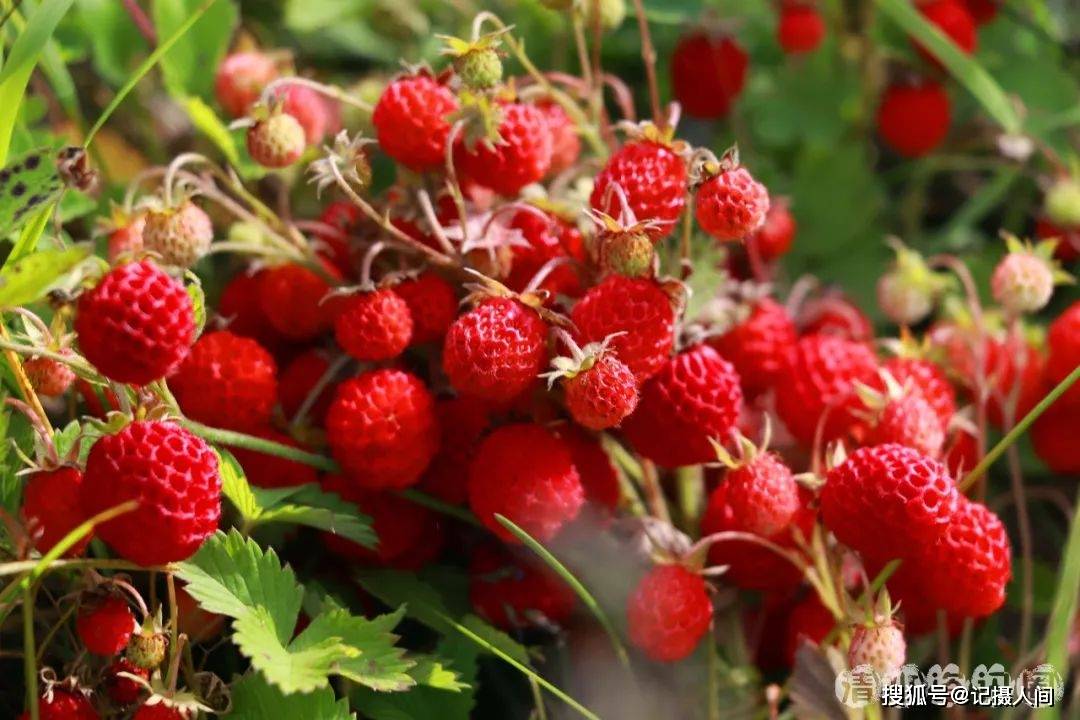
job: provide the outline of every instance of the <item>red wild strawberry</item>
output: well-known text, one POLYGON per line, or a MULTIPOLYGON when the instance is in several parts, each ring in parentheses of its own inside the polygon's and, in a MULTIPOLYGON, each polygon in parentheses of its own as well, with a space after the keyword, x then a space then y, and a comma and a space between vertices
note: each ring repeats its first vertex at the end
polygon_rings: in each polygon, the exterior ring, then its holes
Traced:
POLYGON ((316 90, 300 84, 288 84, 274 90, 271 95, 271 101, 280 103, 285 114, 292 116, 302 128, 308 145, 319 145, 328 133, 335 132, 334 126, 338 121, 335 117, 337 110, 316 90))
POLYGON ((102 437, 91 448, 80 493, 80 499, 85 512, 93 515, 131 500, 139 501, 138 507, 97 527, 98 535, 123 558, 144 566, 156 565, 188 559, 217 528, 221 510, 219 465, 217 455, 205 442, 174 422, 135 421, 114 434, 102 437))
POLYGON ((671 358, 659 371, 642 386, 640 403, 634 413, 623 422, 623 432, 641 455, 664 467, 675 467, 704 463, 716 458, 709 438, 727 438, 738 419, 742 408, 742 395, 738 377, 732 366, 710 347, 699 345, 671 358))
POLYGON ((553 428, 557 436, 562 439, 569 449, 573 463, 578 472, 583 487, 586 502, 594 506, 602 517, 610 516, 617 509, 622 493, 617 472, 610 458, 599 441, 591 434, 575 425, 567 423, 553 428))
POLYGON ((412 319, 412 344, 418 344, 438 342, 442 340, 457 314, 458 301, 453 286, 434 271, 425 271, 416 277, 402 282, 394 287, 394 291, 405 301, 412 319))
POLYGON ((577 162, 581 149, 581 142, 574 124, 563 107, 554 101, 542 100, 535 105, 544 113, 552 139, 552 155, 548 174, 554 176, 573 166, 577 162))
MULTIPOLYGON (((23 368, 35 392, 39 395, 47 397, 54 397, 64 394, 70 387, 76 377, 74 372, 67 364, 48 357, 33 357, 23 362, 23 368)), ((65 350, 63 354, 69 354, 65 350)))
MULTIPOLYGON (((1080 301, 1076 301, 1058 316, 1050 325, 1047 337, 1048 355, 1045 370, 1046 377, 1052 386, 1061 382, 1080 365, 1080 301)), ((1080 384, 1075 384, 1058 402, 1080 407, 1080 384)))
POLYGON ((217 309, 217 313, 229 331, 237 335, 254 339, 266 348, 276 350, 282 345, 284 338, 270 323, 262 307, 261 298, 261 283, 268 273, 264 269, 253 273, 242 271, 233 276, 222 290, 217 309))
POLYGON ((867 342, 873 339, 874 332, 869 319, 857 306, 844 296, 836 293, 830 293, 822 297, 809 300, 799 309, 796 319, 797 326, 803 335, 828 335, 860 342, 867 342))
POLYGON ((168 382, 182 411, 190 418, 212 426, 241 431, 266 425, 270 419, 277 393, 277 366, 271 355, 254 340, 238 336, 228 331, 218 331, 205 334, 193 345, 190 353, 168 382))
POLYGON ((286 264, 267 270, 259 285, 260 306, 268 322, 276 331, 290 340, 299 341, 311 340, 331 327, 333 303, 326 299, 331 288, 325 279, 308 268, 295 264, 286 264))
POLYGON ((923 79, 908 83, 894 83, 886 89, 877 112, 877 126, 879 135, 890 148, 901 156, 911 158, 924 156, 937 148, 946 137, 951 120, 951 102, 947 93, 940 84, 933 80, 923 79))
MULTIPOLYGON (((897 357, 886 360, 881 367, 888 373, 902 386, 906 386, 923 397, 935 411, 943 428, 947 428, 956 412, 956 395, 955 390, 940 366, 931 360, 915 358, 897 357)), ((871 386, 877 389, 885 388, 879 375, 871 386)))
POLYGON ((147 211, 142 234, 144 248, 160 255, 165 264, 185 268, 191 267, 208 251, 214 235, 212 222, 206 212, 189 200, 185 200, 177 206, 147 211))
POLYGON ((339 385, 327 415, 327 438, 333 454, 353 482, 366 489, 403 488, 416 483, 436 452, 439 440, 433 398, 420 378, 400 370, 379 369, 364 373, 339 385))
MULTIPOLYGON (((959 429, 953 433, 942 460, 948 468, 951 475, 956 478, 961 478, 977 464, 980 458, 978 440, 976 436, 963 430, 959 429)), ((1039 452, 1035 436, 1035 428, 1032 427, 1032 438, 1036 445, 1036 452, 1039 452)))
POLYGON ((675 315, 670 299, 656 282, 650 279, 611 275, 599 284, 590 289, 573 308, 571 318, 578 332, 577 341, 583 344, 602 341, 613 334, 608 347, 629 367, 639 382, 656 373, 668 359, 672 350, 675 315))
MULTIPOLYGON (((312 349, 296 357, 281 373, 278 384, 278 400, 287 419, 291 421, 296 415, 311 393, 330 368, 330 362, 321 351, 312 349)), ((316 425, 321 426, 333 398, 335 383, 329 382, 319 393, 317 397, 312 403, 306 418, 316 425)))
POLYGON ((709 344, 733 365, 739 376, 743 392, 750 397, 759 395, 772 387, 783 368, 797 341, 795 326, 784 307, 770 298, 763 298, 755 304, 749 317, 720 335, 709 340, 709 344))
POLYGON ((763 262, 771 262, 778 259, 789 251, 797 229, 797 225, 785 199, 771 201, 764 223, 747 241, 748 245, 752 245, 763 262))
POLYGON ((107 257, 111 265, 115 264, 122 256, 133 255, 142 250, 144 246, 143 231, 145 224, 145 214, 140 213, 131 218, 124 224, 118 226, 110 232, 107 242, 107 257))
POLYGON ((500 427, 481 442, 470 464, 468 492, 470 507, 481 522, 506 542, 520 542, 495 519, 496 514, 503 515, 540 541, 550 540, 567 523, 576 517, 584 501, 584 492, 567 445, 543 427, 533 424, 513 424, 500 427))
POLYGON ((906 645, 902 629, 889 618, 884 621, 857 625, 853 632, 848 653, 848 666, 853 669, 863 665, 869 665, 884 682, 892 682, 898 677, 906 659, 906 645))
MULTIPOLYGON (((240 465, 250 483, 259 487, 270 488, 290 487, 317 482, 317 472, 309 465, 253 450, 239 447, 229 447, 230 451, 240 465)), ((247 430, 254 436, 297 449, 304 449, 302 445, 290 436, 268 427, 247 430)))
MULTIPOLYGON (((917 7, 927 21, 936 26, 963 52, 970 55, 975 51, 978 39, 975 22, 962 0, 932 0, 917 7)), ((920 55, 932 64, 938 65, 938 61, 931 50, 916 42, 915 46, 920 55)))
POLYGON ((672 87, 674 96, 688 115, 704 119, 713 119, 726 116, 743 88, 749 64, 749 56, 732 37, 715 38, 703 33, 694 33, 681 38, 676 45, 671 59, 672 87))
POLYGON ((1036 220, 1035 231, 1036 236, 1041 239, 1054 239, 1058 241, 1055 250, 1054 257, 1063 264, 1072 264, 1080 257, 1080 227, 1060 227, 1047 218, 1041 217, 1036 220))
POLYGON ((705 231, 721 242, 745 239, 760 228, 763 224, 769 207, 769 196, 765 187, 754 179, 744 167, 735 167, 708 178, 697 190, 695 213, 698 222, 705 231))
POLYGON ((451 398, 442 398, 436 401, 435 409, 441 434, 441 442, 439 450, 421 481, 421 489, 447 502, 454 504, 463 504, 467 499, 468 467, 478 442, 491 423, 490 411, 485 402, 470 395, 451 398))
POLYGON ((136 711, 131 720, 190 720, 189 714, 179 708, 171 706, 163 702, 152 705, 146 703, 136 711))
POLYGON ((229 116, 236 118, 243 117, 259 97, 264 87, 278 76, 277 64, 269 55, 259 52, 238 52, 230 55, 223 60, 217 71, 215 79, 215 94, 219 103, 229 116))
MULTIPOLYGON (((51 470, 44 470, 31 474, 25 487, 21 512, 23 519, 32 535, 40 534, 34 545, 42 554, 46 553, 87 518, 78 500, 79 489, 83 481, 83 475, 78 469, 71 467, 62 467, 51 470)), ((76 543, 65 553, 64 557, 74 557, 82 554, 92 538, 92 532, 76 543)))
POLYGON ((547 326, 537 313, 516 300, 507 298, 491 298, 482 301, 476 308, 460 316, 451 326, 447 334, 443 354, 443 367, 451 384, 459 391, 485 399, 499 401, 512 399, 522 393, 535 381, 547 358, 547 326))
POLYGON ((387 85, 375 108, 372 121, 376 129, 379 145, 391 158, 415 171, 437 169, 445 163, 447 141, 450 130, 449 115, 457 110, 458 102, 451 91, 428 76, 418 75, 399 78, 387 85))
POLYGON ((506 197, 515 197, 522 188, 541 179, 547 174, 552 159, 552 138, 544 111, 531 104, 509 103, 499 107, 501 117, 498 127, 499 139, 490 144, 482 140, 470 148, 461 140, 454 150, 455 167, 463 177, 506 197))
MULTIPOLYGON (((510 228, 520 231, 527 245, 513 246, 511 269, 506 281, 507 285, 516 291, 524 291, 533 278, 548 262, 559 258, 580 260, 583 256, 583 239, 577 227, 564 219, 537 209, 516 212, 510 222, 510 228)), ((553 295, 580 296, 582 289, 578 274, 569 263, 552 268, 537 289, 546 290, 553 295)))
POLYGON ((865 437, 864 445, 898 444, 911 448, 928 457, 937 458, 941 453, 945 439, 945 428, 934 409, 921 393, 907 392, 895 397, 885 397, 884 405, 875 416, 865 437))
POLYGON ((825 524, 839 540, 869 559, 879 560, 907 557, 932 545, 941 537, 957 509, 961 499, 954 482, 944 465, 910 448, 891 444, 858 449, 841 464, 829 472, 821 494, 821 512, 825 524))
POLYGON ((708 631, 712 621, 713 610, 704 581, 701 577, 680 565, 668 564, 655 566, 642 578, 628 599, 627 620, 630 640, 651 659, 660 662, 675 662, 690 655, 708 631))
POLYGON ((149 671, 139 667, 126 658, 119 658, 107 667, 105 671, 104 681, 107 694, 114 703, 123 706, 130 705, 137 701, 144 691, 144 686, 134 680, 120 675, 122 673, 137 676, 149 682, 149 671))
POLYGON ((494 625, 507 631, 535 626, 548 627, 564 623, 572 615, 576 602, 575 593, 551 570, 534 560, 513 555, 505 549, 482 543, 472 552, 469 568, 469 599, 475 611, 494 625))
MULTIPOLYGON (((100 720, 100 716, 94 709, 86 694, 80 690, 55 687, 40 698, 38 704, 40 720, 100 720)), ((32 714, 28 711, 19 716, 19 720, 30 720, 32 714)))
POLYGON ((820 426, 822 441, 828 442, 841 436, 848 430, 854 419, 852 412, 859 405, 855 392, 856 382, 871 384, 876 376, 876 360, 871 350, 863 344, 827 335, 807 335, 797 342, 777 380, 776 389, 777 411, 785 426, 799 442, 808 447, 813 445, 820 426))
POLYGON ((964 5, 977 25, 982 25, 994 20, 998 12, 1001 0, 963 0, 964 5))
MULTIPOLYGON (((703 536, 730 531, 750 533, 785 548, 793 545, 793 529, 797 524, 806 535, 805 520, 813 520, 812 513, 803 512, 799 489, 789 468, 773 453, 762 453, 755 456, 727 472, 723 481, 712 493, 702 521, 703 536)), ((722 577, 738 587, 761 590, 774 590, 794 587, 801 581, 801 575, 789 562, 770 549, 747 541, 723 540, 712 544, 709 549, 709 563, 715 566, 728 565, 728 570, 722 577)))
POLYGON ((97 602, 92 602, 82 607, 76 619, 76 630, 80 640, 88 651, 93 654, 108 657, 115 656, 125 649, 132 634, 138 627, 135 617, 128 604, 123 598, 117 595, 110 595, 97 602))
POLYGON ((812 4, 798 1, 786 0, 781 6, 777 29, 777 40, 784 52, 793 55, 813 52, 819 47, 826 33, 826 26, 819 12, 812 4))
POLYGON ((375 548, 369 549, 331 533, 323 533, 323 540, 328 548, 341 556, 354 561, 404 569, 418 569, 437 557, 442 545, 442 527, 437 516, 429 509, 387 492, 375 492, 358 487, 348 479, 339 475, 326 475, 322 480, 323 490, 337 494, 344 500, 356 504, 360 512, 370 517, 372 528, 377 538, 375 548))
POLYGON ((787 667, 794 667, 797 651, 806 643, 817 645, 823 642, 836 625, 837 621, 830 611, 822 604, 816 592, 812 592, 793 608, 788 618, 785 630, 784 654, 787 667))
POLYGON ((1080 475, 1080 453, 1076 453, 1075 440, 1075 429, 1080 426, 1080 406, 1065 404, 1060 400, 1040 416, 1031 427, 1031 437, 1035 452, 1042 461, 1056 474, 1070 476, 1080 475))
POLYGON ((596 179, 590 199, 591 208, 618 219, 622 210, 622 202, 614 186, 621 189, 629 208, 638 222, 654 221, 656 226, 650 227, 649 234, 656 241, 670 233, 685 207, 688 179, 686 163, 669 145, 651 140, 641 140, 627 143, 612 155, 596 179))
POLYGON ((638 389, 633 373, 613 353, 602 353, 591 366, 565 378, 563 385, 567 407, 573 419, 586 428, 600 430, 617 426, 622 420, 633 412, 638 403, 638 389))
POLYGON ((934 545, 926 548, 923 556, 912 560, 913 566, 923 569, 922 583, 928 598, 934 605, 961 616, 980 618, 995 612, 1004 603, 1006 586, 1011 576, 1011 552, 1007 534, 999 518, 984 505, 961 497, 959 505, 945 529, 934 545))
POLYGON ((354 358, 364 361, 379 361, 391 359, 401 354, 409 344, 413 330, 413 321, 408 304, 390 287, 356 293, 346 298, 334 322, 335 339, 344 351, 354 358))
POLYGON ((144 385, 170 374, 183 360, 195 338, 195 320, 192 300, 182 284, 148 261, 143 261, 117 267, 105 275, 97 286, 79 298, 74 326, 83 355, 107 378, 119 382, 144 385))
POLYGON ((257 121, 246 130, 246 143, 250 156, 258 164, 268 168, 282 168, 293 164, 300 158, 306 147, 306 138, 304 129, 296 118, 282 111, 270 112, 268 117, 257 121))

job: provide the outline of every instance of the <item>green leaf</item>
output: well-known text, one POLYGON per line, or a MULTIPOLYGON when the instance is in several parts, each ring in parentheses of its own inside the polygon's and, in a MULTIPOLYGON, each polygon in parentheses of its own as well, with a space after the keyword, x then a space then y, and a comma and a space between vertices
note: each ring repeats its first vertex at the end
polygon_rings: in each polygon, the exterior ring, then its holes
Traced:
POLYGON ((121 3, 114 0, 78 0, 77 9, 83 26, 94 30, 85 34, 90 43, 91 56, 95 70, 113 85, 119 85, 127 76, 138 54, 145 50, 146 43, 121 3))
POLYGON ((257 673, 250 673, 234 683, 231 689, 232 710, 228 717, 232 720, 266 720, 270 718, 302 718, 306 720, 356 720, 356 716, 350 711, 347 699, 337 700, 333 689, 325 688, 306 694, 285 694, 257 673))
POLYGON ((1007 133, 1019 133, 1022 128, 1022 122, 1013 104, 998 84, 980 64, 962 51, 938 28, 926 20, 909 0, 874 0, 880 9, 904 30, 929 49, 932 53, 959 82, 964 85, 989 114, 1007 133))
MULTIPOLYGON (((184 98, 190 96, 209 98, 212 94, 214 78, 213 68, 217 67, 227 51, 229 41, 238 18, 238 12, 234 3, 227 0, 220 0, 206 12, 160 61, 166 86, 175 98, 184 98)), ((176 32, 200 5, 202 0, 153 0, 151 14, 159 37, 166 37, 176 32)))
MULTIPOLYGON (((1077 612, 1080 595, 1080 513, 1074 514, 1059 570, 1059 577, 1045 639, 1046 661, 1060 672, 1065 672, 1069 661, 1069 642, 1077 612)), ((1035 716, 1043 720, 1060 717, 1059 707, 1052 706, 1036 710, 1035 716)))
POLYGON ((405 651, 395 646, 397 638, 391 631, 405 614, 402 608, 393 613, 370 619, 351 616, 346 610, 333 610, 319 615, 290 645, 289 652, 305 652, 308 648, 325 646, 332 641, 348 647, 347 655, 332 664, 332 672, 377 691, 403 691, 415 685, 417 681, 408 673, 416 664, 405 657, 405 651))
POLYGON ((185 278, 187 281, 185 288, 192 301, 196 330, 196 336, 202 333, 207 319, 206 302, 205 293, 197 276, 189 270, 185 278))
POLYGON ((219 469, 222 485, 222 493, 238 511, 245 522, 255 521, 261 509, 243 470, 233 456, 227 450, 217 449, 220 461, 219 469))
POLYGON ((460 682, 459 676, 446 661, 435 656, 425 655, 411 655, 410 658, 416 663, 409 671, 409 675, 415 680, 417 684, 436 689, 449 691, 457 693, 470 688, 467 683, 460 682))
POLYGON ((235 135, 219 117, 211 107, 198 97, 188 97, 181 101, 193 125, 213 142, 232 166, 237 167, 242 165, 241 155, 238 149, 235 135))
POLYGON ((35 210, 51 207, 50 201, 56 198, 63 186, 58 170, 54 150, 50 148, 38 148, 19 157, 0 170, 0 238, 6 236, 25 222, 35 210))
POLYGON ((0 270, 0 308, 24 305, 39 300, 59 278, 71 270, 89 256, 89 248, 85 246, 78 246, 61 250, 46 250, 35 253, 9 264, 0 270))
POLYGON ((56 27, 73 3, 73 0, 44 0, 28 17, 25 28, 17 35, 6 60, 0 71, 0 84, 33 67, 56 27))

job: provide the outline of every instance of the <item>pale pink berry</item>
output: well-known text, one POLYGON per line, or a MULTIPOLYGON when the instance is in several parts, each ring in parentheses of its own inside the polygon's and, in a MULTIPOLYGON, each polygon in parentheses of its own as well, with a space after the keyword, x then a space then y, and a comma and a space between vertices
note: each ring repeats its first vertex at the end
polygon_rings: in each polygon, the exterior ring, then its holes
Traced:
POLYGON ((1051 263, 1031 252, 1009 252, 997 266, 992 276, 991 286, 994 299, 1006 310, 1014 314, 1031 313, 1039 310, 1047 305, 1053 292, 1054 282, 1054 274, 1051 263))

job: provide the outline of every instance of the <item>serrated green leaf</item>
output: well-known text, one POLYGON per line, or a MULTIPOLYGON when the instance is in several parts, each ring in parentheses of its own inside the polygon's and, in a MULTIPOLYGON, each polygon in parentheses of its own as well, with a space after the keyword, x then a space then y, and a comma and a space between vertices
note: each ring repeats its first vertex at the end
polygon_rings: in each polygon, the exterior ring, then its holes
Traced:
POLYGON ((290 652, 303 652, 312 647, 319 647, 333 640, 347 647, 350 651, 331 665, 333 672, 376 691, 403 691, 415 685, 416 681, 409 673, 416 663, 405 657, 405 651, 395 646, 397 637, 391 632, 404 615, 404 609, 369 620, 352 616, 345 610, 333 610, 320 615, 290 644, 290 652))
POLYGON ((57 197, 63 186, 57 167, 54 148, 45 147, 28 151, 4 166, 0 173, 0 237, 4 237, 25 224, 42 209, 49 206, 57 197))
POLYGON ((435 656, 414 654, 409 656, 416 664, 409 670, 409 674, 419 685, 457 693, 469 689, 469 685, 460 681, 459 676, 445 661, 435 656))
POLYGON ((85 246, 78 246, 61 250, 45 250, 27 256, 0 269, 0 308, 29 304, 40 299, 57 280, 89 256, 89 248, 85 246))
POLYGON ((238 511, 246 523, 256 519, 261 509, 241 467, 228 450, 218 449, 219 461, 219 469, 222 485, 222 493, 238 511))
MULTIPOLYGON (((218 0, 169 51, 161 60, 161 67, 166 86, 174 97, 181 98, 192 96, 210 98, 215 75, 209 69, 217 67, 227 50, 229 41, 238 19, 238 11, 235 4, 227 0, 218 0)), ((201 4, 203 0, 154 0, 151 10, 154 25, 159 37, 167 37, 175 33, 201 4)))
POLYGON ((232 710, 228 717, 232 720, 267 720, 271 718, 294 718, 306 720, 356 720, 356 716, 350 711, 347 699, 337 700, 333 689, 326 688, 305 694, 285 694, 257 673, 250 673, 234 683, 231 689, 232 710))
POLYGON ((187 283, 185 289, 192 301, 196 331, 196 336, 201 334, 206 322, 207 317, 205 293, 197 277, 189 272, 189 276, 195 280, 187 283))
POLYGON ((258 608, 255 612, 235 621, 233 641, 244 655, 250 658, 253 666, 263 674, 267 680, 287 693, 305 693, 327 686, 329 677, 340 660, 354 655, 355 651, 336 637, 327 637, 303 647, 286 647, 275 639, 268 631, 269 627, 263 608, 258 608))

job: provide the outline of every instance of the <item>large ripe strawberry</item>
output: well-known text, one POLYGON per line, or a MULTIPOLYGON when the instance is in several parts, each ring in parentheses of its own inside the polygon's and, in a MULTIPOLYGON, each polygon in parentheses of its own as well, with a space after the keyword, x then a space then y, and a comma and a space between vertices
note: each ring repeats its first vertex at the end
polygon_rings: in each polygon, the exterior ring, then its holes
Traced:
POLYGON ((898 82, 890 85, 882 97, 877 113, 877 126, 879 135, 890 148, 903 157, 912 158, 924 156, 938 147, 946 137, 951 121, 951 100, 942 85, 932 80, 924 79, 908 83, 898 82))
POLYGON ((114 381, 139 385, 144 385, 167 376, 182 362, 195 338, 194 303, 182 284, 147 260, 116 267, 105 275, 97 285, 79 298, 74 325, 82 355, 104 375, 114 381))
POLYGON ((277 366, 271 355, 254 340, 236 335, 227 331, 205 333, 193 346, 188 356, 168 381, 182 411, 190 418, 212 426, 241 431, 248 430, 265 425, 269 422, 277 394, 277 366))
POLYGON ((732 37, 713 37, 704 33, 694 33, 681 38, 676 45, 671 59, 672 89, 674 96, 688 115, 705 119, 719 118, 727 115, 743 88, 749 64, 749 56, 732 37))
POLYGON ((855 391, 857 381, 868 385, 876 377, 876 360, 871 350, 863 344, 828 335, 807 335, 797 342, 777 380, 776 389, 777 411, 784 424, 800 443, 808 447, 813 444, 820 425, 822 441, 827 442, 842 436, 854 422, 852 411, 859 405, 855 391))
POLYGON ((643 577, 628 599, 627 608, 628 631, 632 643, 643 651, 650 659, 660 662, 675 662, 690 655, 707 632, 712 622, 713 608, 703 579, 680 564, 657 565, 643 577))
POLYGON ((458 109, 457 100, 450 90, 426 75, 400 77, 386 87, 375 108, 372 119, 381 149, 395 160, 413 170, 421 171, 439 168, 445 163, 447 139, 450 131, 449 115, 458 109))
POLYGON ((564 442, 542 427, 534 424, 513 424, 500 427, 482 441, 470 463, 468 493, 470 507, 482 523, 506 542, 518 542, 515 536, 497 521, 495 514, 503 515, 538 540, 546 541, 554 537, 563 526, 576 517, 584 501, 584 492, 569 449, 564 442))
POLYGON ((590 199, 591 208, 615 218, 621 217, 623 207, 616 185, 625 196, 627 204, 638 222, 654 222, 649 231, 655 241, 670 233, 685 207, 688 181, 686 162, 670 145, 657 141, 644 139, 629 142, 612 155, 596 179, 590 199))
POLYGON ((640 454, 664 467, 675 467, 708 462, 715 458, 715 452, 709 440, 728 437, 739 417, 742 407, 742 396, 738 376, 731 365, 709 346, 699 345, 671 358, 659 371, 642 386, 641 397, 636 410, 623 424, 623 432, 640 454))
POLYGON ((217 528, 221 510, 220 482, 218 456, 205 442, 174 422, 135 421, 114 434, 102 437, 91 448, 79 497, 85 512, 91 516, 132 500, 139 502, 137 508, 97 526, 97 534, 123 558, 144 566, 187 560, 217 528))
POLYGON ((509 400, 519 395, 534 383, 547 358, 547 326, 535 311, 515 299, 505 298, 490 298, 482 301, 476 308, 458 317, 447 332, 443 354, 443 367, 453 387, 464 393, 490 400, 509 400))
POLYGON ((582 344, 601 342, 609 336, 622 333, 611 338, 608 346, 634 373, 639 382, 656 373, 666 362, 672 350, 675 315, 670 299, 655 280, 612 275, 589 290, 573 308, 571 318, 578 332, 576 339, 582 344))
POLYGON ((513 630, 535 626, 548 627, 564 623, 571 615, 576 604, 576 597, 572 589, 547 567, 533 559, 513 554, 504 549, 488 544, 481 544, 472 551, 469 568, 469 599, 476 612, 500 629, 513 630))
POLYGON ((499 107, 498 140, 493 142, 480 141, 470 148, 462 139, 454 149, 454 159, 457 171, 466 179, 506 197, 515 197, 522 188, 543 178, 550 166, 552 155, 552 138, 544 112, 532 104, 508 103, 499 107))
POLYGON ((785 308, 770 298, 763 298, 755 303, 749 317, 730 328, 723 334, 710 339, 708 343, 733 365, 739 376, 743 390, 747 396, 752 397, 763 393, 774 385, 797 341, 796 329, 785 308))
POLYGON ((417 482, 438 448, 439 438, 433 398, 424 383, 414 375, 396 369, 378 369, 364 373, 339 385, 326 418, 327 438, 334 456, 341 465, 350 479, 360 486, 369 489, 404 488, 417 482))
MULTIPOLYGON (((20 513, 33 537, 37 538, 34 546, 43 554, 48 552, 68 534, 84 521, 87 517, 78 500, 79 490, 83 481, 83 474, 75 467, 61 467, 50 470, 41 470, 30 475, 24 490, 23 501, 20 513)), ((74 557, 83 554, 93 536, 92 531, 80 539, 65 553, 64 557, 74 557)))

